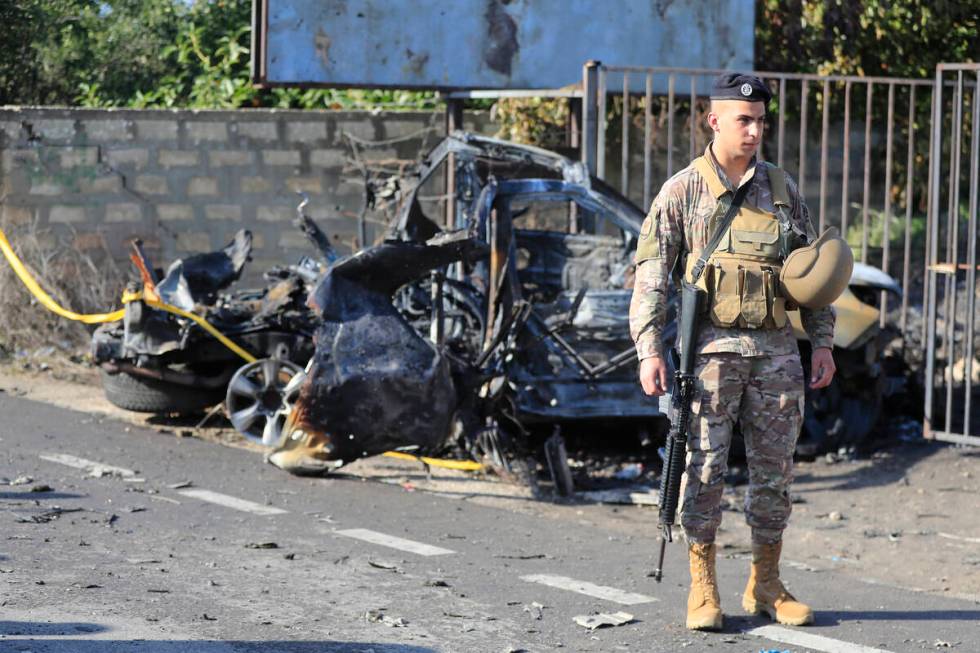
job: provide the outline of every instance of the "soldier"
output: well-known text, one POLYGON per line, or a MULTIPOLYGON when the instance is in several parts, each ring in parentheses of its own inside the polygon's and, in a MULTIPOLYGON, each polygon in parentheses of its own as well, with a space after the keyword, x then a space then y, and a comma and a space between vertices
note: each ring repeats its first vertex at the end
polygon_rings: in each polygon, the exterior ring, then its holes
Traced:
MULTIPOLYGON (((714 80, 708 123, 715 136, 700 158, 665 182, 644 221, 637 250, 634 290, 630 310, 630 327, 640 361, 640 381, 646 395, 661 396, 667 387, 667 368, 661 343, 666 311, 667 286, 670 275, 691 277, 696 262, 727 210, 737 189, 748 184, 740 209, 703 269, 698 285, 708 291, 708 315, 703 317, 696 347, 697 390, 692 405, 686 469, 682 491, 681 522, 689 548, 691 580, 686 623, 689 629, 720 629, 723 621, 715 570, 715 534, 721 520, 721 500, 733 426, 738 422, 745 444, 750 481, 744 512, 752 533, 752 564, 742 606, 751 613, 765 612, 780 623, 801 625, 813 622, 813 610, 793 597, 780 582, 778 568, 782 537, 791 509, 789 490, 795 444, 803 421, 804 379, 798 347, 785 311, 794 307, 778 277, 790 251, 816 241, 807 209, 793 180, 781 170, 756 158, 771 94, 758 77, 728 72, 714 80)), ((831 382, 836 369, 832 354, 834 316, 828 305, 818 309, 800 308, 802 324, 812 344, 811 389, 824 388, 831 382)))

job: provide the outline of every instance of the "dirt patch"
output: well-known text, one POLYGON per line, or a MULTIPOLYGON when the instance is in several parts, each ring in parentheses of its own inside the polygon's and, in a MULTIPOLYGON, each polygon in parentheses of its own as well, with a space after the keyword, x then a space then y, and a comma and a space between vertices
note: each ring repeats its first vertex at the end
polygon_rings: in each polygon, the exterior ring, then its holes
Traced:
MULTIPOLYGON (((875 583, 966 599, 980 603, 980 511, 975 510, 980 492, 980 449, 921 441, 905 443, 861 460, 841 460, 833 455, 796 465, 796 482, 793 487, 794 512, 784 547, 785 564, 814 573, 830 570, 875 583)), ((645 551, 652 556, 652 540, 656 532, 656 507, 618 506, 572 501, 556 503, 534 498, 527 488, 505 483, 492 476, 434 468, 427 471, 418 463, 378 457, 358 461, 343 468, 343 476, 393 484, 409 492, 422 491, 552 519, 599 526, 639 539, 651 538, 645 551)), ((107 403, 99 386, 97 369, 63 360, 27 361, 8 360, 0 365, 0 392, 109 417, 175 437, 195 437, 256 452, 257 458, 265 450, 244 440, 217 415, 198 428, 199 419, 177 420, 122 411, 107 403)), ((749 532, 741 513, 746 485, 736 484, 726 489, 724 522, 718 539, 724 556, 734 559, 748 558, 749 532)))

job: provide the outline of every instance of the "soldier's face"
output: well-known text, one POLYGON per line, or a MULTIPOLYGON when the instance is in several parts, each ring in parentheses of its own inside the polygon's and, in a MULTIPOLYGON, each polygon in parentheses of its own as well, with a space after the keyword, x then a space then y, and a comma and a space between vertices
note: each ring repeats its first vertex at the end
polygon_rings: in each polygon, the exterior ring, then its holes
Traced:
POLYGON ((762 140, 765 123, 765 104, 761 102, 750 102, 735 100, 718 100, 712 102, 708 119, 709 125, 715 133, 715 148, 723 150, 729 157, 751 157, 757 150, 762 140))

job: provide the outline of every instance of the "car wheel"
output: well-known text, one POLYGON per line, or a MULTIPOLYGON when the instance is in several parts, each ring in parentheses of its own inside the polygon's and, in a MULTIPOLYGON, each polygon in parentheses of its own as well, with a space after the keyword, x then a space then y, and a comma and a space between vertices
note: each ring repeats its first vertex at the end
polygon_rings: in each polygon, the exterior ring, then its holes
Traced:
POLYGON ((238 370, 229 382, 225 402, 226 412, 233 426, 248 440, 266 446, 273 446, 279 441, 284 424, 299 394, 299 389, 306 377, 302 368, 292 362, 275 358, 266 358, 245 365, 238 370))
POLYGON ((105 395, 109 402, 120 408, 135 412, 160 413, 190 413, 199 412, 221 401, 221 390, 204 390, 122 372, 113 374, 101 369, 101 379, 105 395))

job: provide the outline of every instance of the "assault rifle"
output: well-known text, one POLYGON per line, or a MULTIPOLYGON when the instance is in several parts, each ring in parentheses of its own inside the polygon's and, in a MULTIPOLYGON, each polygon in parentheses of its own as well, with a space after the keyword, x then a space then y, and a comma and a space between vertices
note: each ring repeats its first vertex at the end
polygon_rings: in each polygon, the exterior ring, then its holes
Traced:
POLYGON ((664 466, 662 471, 659 501, 659 524, 662 529, 658 563, 653 575, 657 583, 661 581, 666 544, 672 541, 672 531, 679 498, 680 484, 686 461, 686 445, 688 437, 691 406, 695 388, 694 364, 700 313, 705 303, 706 291, 685 281, 682 286, 679 325, 679 356, 676 349, 670 350, 675 370, 671 402, 672 424, 666 440, 664 466))

